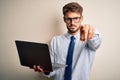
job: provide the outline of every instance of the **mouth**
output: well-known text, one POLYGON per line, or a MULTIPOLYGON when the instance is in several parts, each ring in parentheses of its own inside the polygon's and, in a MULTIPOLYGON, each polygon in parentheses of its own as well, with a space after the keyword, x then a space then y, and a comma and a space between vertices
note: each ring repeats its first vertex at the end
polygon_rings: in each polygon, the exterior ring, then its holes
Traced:
POLYGON ((69 26, 70 29, 75 29, 77 27, 74 25, 69 26))

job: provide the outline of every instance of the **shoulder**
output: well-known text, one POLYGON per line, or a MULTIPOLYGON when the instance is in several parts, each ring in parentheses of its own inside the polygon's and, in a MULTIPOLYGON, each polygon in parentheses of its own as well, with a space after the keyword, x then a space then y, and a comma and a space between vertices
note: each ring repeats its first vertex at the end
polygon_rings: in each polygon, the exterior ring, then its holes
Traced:
POLYGON ((66 38, 65 34, 61 35, 57 35, 52 38, 51 41, 62 40, 64 40, 66 38))
POLYGON ((65 34, 61 35, 58 35, 54 36, 51 40, 51 44, 55 44, 64 42, 66 39, 66 38, 65 34))

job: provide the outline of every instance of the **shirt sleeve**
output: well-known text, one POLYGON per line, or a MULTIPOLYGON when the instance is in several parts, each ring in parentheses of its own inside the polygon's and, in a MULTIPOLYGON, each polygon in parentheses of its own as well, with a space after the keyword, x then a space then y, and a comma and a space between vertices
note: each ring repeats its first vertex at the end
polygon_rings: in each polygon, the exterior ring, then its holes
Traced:
POLYGON ((93 50, 96 51, 99 47, 100 46, 102 41, 101 34, 97 29, 95 29, 95 33, 92 39, 88 40, 87 43, 88 47, 93 50))

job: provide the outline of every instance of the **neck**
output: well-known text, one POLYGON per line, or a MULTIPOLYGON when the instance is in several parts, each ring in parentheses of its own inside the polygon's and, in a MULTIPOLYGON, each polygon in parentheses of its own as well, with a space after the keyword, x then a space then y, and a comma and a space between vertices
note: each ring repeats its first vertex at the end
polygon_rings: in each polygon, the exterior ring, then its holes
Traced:
POLYGON ((78 34, 79 32, 80 34, 80 30, 79 30, 75 32, 70 32, 68 31, 69 34, 73 35, 73 36, 78 34))

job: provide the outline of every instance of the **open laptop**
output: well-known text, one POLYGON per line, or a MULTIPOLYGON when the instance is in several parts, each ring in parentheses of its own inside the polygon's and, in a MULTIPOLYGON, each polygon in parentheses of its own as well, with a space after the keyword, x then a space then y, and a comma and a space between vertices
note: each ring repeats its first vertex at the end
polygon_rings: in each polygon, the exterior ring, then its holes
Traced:
POLYGON ((51 61, 50 57, 49 48, 47 44, 43 43, 30 42, 26 41, 15 40, 16 45, 18 52, 19 57, 21 65, 24 66, 29 67, 33 67, 33 65, 40 65, 43 69, 43 71, 49 71, 49 72, 63 67, 67 67, 66 66, 65 64, 60 64, 56 63, 52 64, 51 61))

